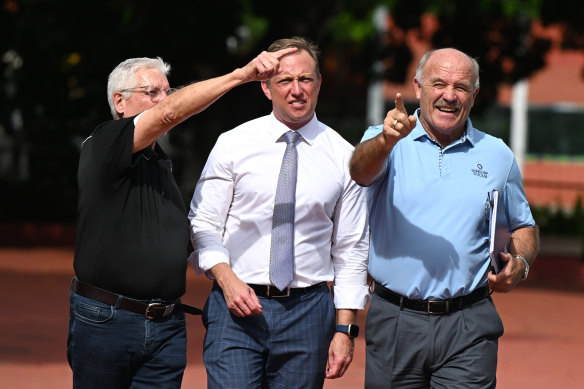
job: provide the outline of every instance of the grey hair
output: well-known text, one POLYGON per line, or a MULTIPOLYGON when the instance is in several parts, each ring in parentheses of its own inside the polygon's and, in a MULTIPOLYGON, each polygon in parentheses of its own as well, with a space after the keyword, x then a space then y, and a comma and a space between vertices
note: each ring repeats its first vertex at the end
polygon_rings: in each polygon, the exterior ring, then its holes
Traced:
MULTIPOLYGON (((425 65, 431 56, 433 54, 437 51, 442 49, 434 49, 436 50, 431 50, 425 53, 420 60, 419 64, 416 71, 415 77, 418 82, 422 83, 422 71, 425 65)), ((472 73, 474 80, 474 88, 473 92, 479 89, 480 85, 479 74, 480 69, 479 66, 478 61, 474 58, 465 53, 461 52, 468 57, 472 64, 472 73)))
MULTIPOLYGON (((134 58, 128 59, 119 64, 108 76, 107 93, 109 106, 114 119, 118 119, 121 117, 115 109, 113 98, 113 94, 118 91, 129 88, 138 86, 140 85, 133 85, 134 81, 134 76, 137 71, 144 69, 159 69, 166 77, 170 71, 170 65, 164 62, 161 57, 153 58, 141 57, 143 58, 134 58)), ((123 97, 129 98, 131 93, 125 92, 123 97)))

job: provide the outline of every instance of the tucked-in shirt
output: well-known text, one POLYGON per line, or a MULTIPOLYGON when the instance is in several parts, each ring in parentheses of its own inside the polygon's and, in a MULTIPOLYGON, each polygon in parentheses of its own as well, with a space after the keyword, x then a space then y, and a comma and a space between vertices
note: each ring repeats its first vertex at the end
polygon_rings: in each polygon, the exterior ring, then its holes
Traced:
MULTIPOLYGON (((487 195, 494 189, 498 190, 512 230, 524 227, 531 227, 535 225, 523 188, 519 170, 511 150, 499 139, 473 128, 472 123, 468 119, 465 133, 461 138, 444 148, 430 138, 418 120, 416 126, 409 135, 398 142, 388 157, 385 171, 370 188, 369 204, 371 233, 369 271, 373 279, 390 289, 412 299, 443 299, 465 295, 486 284, 489 264, 488 218, 487 195)), ((383 130, 381 125, 366 129, 363 141, 375 137, 383 130)))
POLYGON ((149 147, 132 154, 135 123, 133 117, 105 122, 98 126, 82 145, 78 171, 79 196, 78 201, 78 217, 74 266, 76 275, 80 280, 101 288, 136 299, 152 299, 157 298, 172 301, 183 295, 185 291, 189 236, 187 211, 171 170, 171 161, 157 143, 154 149, 149 147))
MULTIPOLYGON (((247 283, 270 285, 269 271, 272 219, 278 177, 286 145, 283 134, 290 129, 276 119, 272 114, 248 122, 220 136, 210 154, 194 193, 189 214, 194 251, 189 260, 198 273, 207 271, 219 263, 228 263, 238 277, 247 283)), ((289 287, 306 287, 322 281, 334 281, 334 300, 336 308, 363 309, 368 301, 367 275, 368 235, 366 204, 366 190, 355 184, 348 173, 348 164, 353 147, 336 132, 315 118, 297 131, 303 136, 297 145, 298 163, 294 236, 295 240, 295 264, 294 279, 289 287)))

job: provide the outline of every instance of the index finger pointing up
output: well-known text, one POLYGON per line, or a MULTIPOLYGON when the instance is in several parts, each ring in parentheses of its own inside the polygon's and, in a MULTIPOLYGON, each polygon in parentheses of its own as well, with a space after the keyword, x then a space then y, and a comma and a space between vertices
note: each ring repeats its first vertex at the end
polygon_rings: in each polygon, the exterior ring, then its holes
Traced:
POLYGON ((397 92, 399 93, 396 93, 395 104, 395 108, 399 111, 407 115, 407 111, 406 111, 405 107, 401 93, 397 92))
POLYGON ((298 50, 298 48, 294 47, 289 47, 291 48, 282 49, 275 52, 274 53, 275 57, 279 59, 286 55, 294 52, 298 50))

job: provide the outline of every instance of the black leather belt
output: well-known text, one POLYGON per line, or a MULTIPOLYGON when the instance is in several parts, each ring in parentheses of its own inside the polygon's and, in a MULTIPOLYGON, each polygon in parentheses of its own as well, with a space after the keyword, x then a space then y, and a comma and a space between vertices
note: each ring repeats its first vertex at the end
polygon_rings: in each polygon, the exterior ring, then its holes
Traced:
POLYGON ((445 300, 413 300, 394 292, 375 281, 373 284, 373 293, 387 301, 404 308, 426 312, 430 314, 442 314, 451 313, 462 309, 467 306, 472 304, 485 298, 490 295, 488 286, 481 287, 476 289, 471 293, 467 295, 445 300))
POLYGON ((185 304, 180 303, 146 302, 133 299, 99 288, 83 282, 74 277, 71 282, 71 290, 77 294, 115 307, 121 297, 121 301, 119 308, 125 310, 144 315, 149 320, 163 318, 169 315, 174 311, 178 311, 196 315, 203 313, 199 308, 185 304))
POLYGON ((302 294, 322 286, 327 283, 324 281, 307 287, 301 288, 287 288, 281 291, 276 287, 272 285, 268 285, 248 284, 254 291, 257 296, 272 298, 277 298, 288 297, 302 294))

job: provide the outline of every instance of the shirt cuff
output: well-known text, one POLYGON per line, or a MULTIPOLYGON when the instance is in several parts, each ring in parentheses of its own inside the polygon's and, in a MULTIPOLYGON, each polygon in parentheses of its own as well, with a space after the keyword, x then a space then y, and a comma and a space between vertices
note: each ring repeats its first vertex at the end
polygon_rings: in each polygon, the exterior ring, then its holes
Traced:
POLYGON ((196 250, 192 252, 188 259, 189 264, 192 266, 196 273, 200 275, 205 273, 209 270, 214 266, 220 263, 225 263, 229 264, 229 255, 227 250, 223 247, 214 247, 212 248, 206 248, 203 250, 196 250))
POLYGON ((356 286, 339 286, 333 285, 334 304, 336 309, 356 309, 361 310, 365 308, 370 299, 370 291, 368 285, 356 286))

